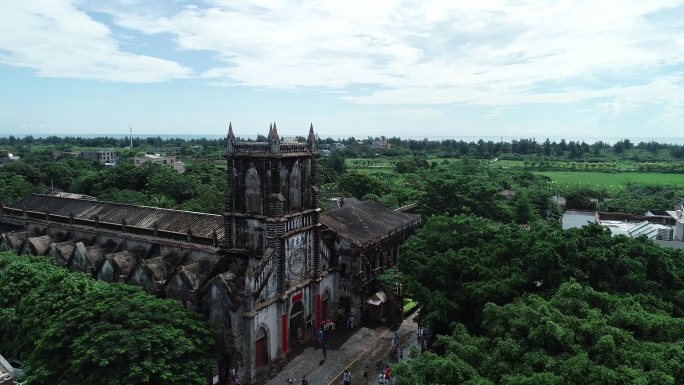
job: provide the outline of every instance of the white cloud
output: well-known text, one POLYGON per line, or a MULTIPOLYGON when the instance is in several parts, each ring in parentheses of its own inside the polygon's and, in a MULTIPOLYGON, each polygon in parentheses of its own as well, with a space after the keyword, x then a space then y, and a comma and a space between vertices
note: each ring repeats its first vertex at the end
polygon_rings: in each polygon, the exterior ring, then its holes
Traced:
MULTIPOLYGON (((684 62, 684 19, 671 18, 660 23, 654 13, 680 4, 670 0, 575 1, 450 1, 388 0, 329 2, 298 0, 210 0, 200 3, 176 3, 123 0, 89 4, 113 16, 116 26, 146 34, 168 35, 182 52, 205 51, 216 54, 216 66, 198 76, 212 84, 282 89, 316 88, 343 93, 341 99, 358 104, 471 104, 497 107, 528 103, 567 104, 607 97, 627 101, 620 109, 651 103, 684 102, 682 83, 672 79, 672 68, 684 62)), ((121 52, 107 27, 90 19, 83 11, 52 5, 47 17, 24 11, 3 20, 22 27, 23 40, 12 46, 1 37, 0 46, 10 53, 0 56, 3 63, 33 67, 46 76, 67 76, 128 81, 138 72, 149 81, 188 76, 189 69, 168 61, 121 52), (53 46, 64 52, 52 64, 53 46), (42 26, 29 31, 30 24, 42 26)), ((8 36, 10 27, 0 27, 0 36, 8 36)))
POLYGON ((38 2, 13 0, 8 4, 3 4, 3 10, 0 14, 0 63, 20 67, 34 68, 39 76, 70 78, 118 82, 142 83, 163 81, 190 76, 192 70, 172 61, 164 60, 149 56, 123 52, 108 26, 94 20, 85 12, 75 8, 76 4, 57 0, 42 0, 38 2))
MULTIPOLYGON (((645 83, 657 82, 660 68, 684 62, 684 33, 671 22, 659 24, 645 17, 656 11, 678 5, 675 1, 572 1, 550 2, 528 1, 349 1, 345 2, 281 1, 230 1, 214 0, 207 7, 186 9, 164 17, 141 17, 130 14, 119 14, 118 24, 147 33, 171 33, 180 49, 214 51, 224 64, 202 74, 220 84, 273 88, 321 87, 346 90, 357 85, 373 85, 378 88, 366 94, 351 91, 345 100, 363 104, 448 103, 507 105, 526 103, 569 103, 604 96, 620 97, 625 92, 635 92, 631 84, 638 80, 645 83), (587 86, 551 91, 544 89, 547 83, 561 82, 569 84, 579 79, 587 86), (615 77, 609 83, 603 77, 615 77)), ((682 88, 673 82, 668 90, 680 98, 682 88)), ((648 84, 636 88, 652 89, 648 84)))

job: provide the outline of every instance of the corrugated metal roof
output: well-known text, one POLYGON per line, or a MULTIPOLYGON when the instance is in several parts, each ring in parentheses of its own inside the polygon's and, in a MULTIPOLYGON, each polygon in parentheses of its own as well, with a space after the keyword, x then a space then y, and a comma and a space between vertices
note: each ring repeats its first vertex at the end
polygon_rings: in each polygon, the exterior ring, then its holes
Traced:
POLYGON ((352 201, 345 203, 343 207, 322 213, 320 217, 320 222, 327 227, 337 232, 339 236, 346 238, 360 245, 391 235, 404 229, 417 226, 420 222, 420 216, 418 215, 394 211, 374 200, 352 201))
POLYGON ((564 230, 572 228, 581 228, 589 223, 596 222, 599 220, 596 212, 584 211, 578 211, 568 210, 562 215, 561 219, 562 227, 564 230))
POLYGON ((222 239, 224 234, 223 218, 219 215, 166 209, 151 207, 129 205, 116 203, 75 199, 64 197, 33 194, 8 206, 15 209, 32 211, 67 217, 72 213, 76 219, 94 220, 96 216, 101 223, 121 224, 124 219, 127 226, 140 228, 153 229, 155 222, 159 231, 165 231, 184 234, 190 229, 193 236, 211 238, 215 230, 218 239, 222 239))

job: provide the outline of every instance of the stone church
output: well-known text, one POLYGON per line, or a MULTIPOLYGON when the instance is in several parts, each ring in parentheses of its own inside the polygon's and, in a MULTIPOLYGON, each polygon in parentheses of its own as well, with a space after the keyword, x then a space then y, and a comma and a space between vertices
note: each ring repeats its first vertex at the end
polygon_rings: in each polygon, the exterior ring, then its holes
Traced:
POLYGON ((398 210, 392 210, 373 200, 340 199, 332 201, 325 211, 320 207, 316 177, 317 159, 314 130, 311 126, 306 142, 283 141, 273 123, 266 142, 237 142, 231 124, 227 139, 227 185, 224 215, 217 215, 129 205, 81 199, 71 194, 32 195, 0 209, 0 250, 15 250, 19 253, 50 256, 58 264, 70 270, 91 274, 95 279, 130 283, 160 297, 176 299, 182 306, 205 315, 207 319, 222 325, 219 343, 222 355, 217 376, 224 377, 227 367, 235 367, 246 381, 253 380, 272 363, 285 359, 289 350, 314 335, 325 318, 346 319, 352 314, 357 323, 374 316, 386 321, 386 314, 399 311, 395 300, 381 293, 386 290, 376 280, 377 275, 396 262, 402 244, 420 225, 420 216, 398 210))

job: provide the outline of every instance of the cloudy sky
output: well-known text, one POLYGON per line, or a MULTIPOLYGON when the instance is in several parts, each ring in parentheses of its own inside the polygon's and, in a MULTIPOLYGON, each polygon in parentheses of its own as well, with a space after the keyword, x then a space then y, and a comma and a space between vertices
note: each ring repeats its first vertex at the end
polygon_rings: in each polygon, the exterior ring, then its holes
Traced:
POLYGON ((281 135, 305 135, 311 122, 320 136, 481 137, 523 137, 572 139, 684 137, 684 3, 669 0, 571 1, 414 0, 410 1, 358 0, 334 1, 283 0, 8 0, 0 14, 0 134, 126 134, 131 126, 136 134, 223 135, 231 121, 237 136, 267 134, 269 123, 275 121, 281 135))

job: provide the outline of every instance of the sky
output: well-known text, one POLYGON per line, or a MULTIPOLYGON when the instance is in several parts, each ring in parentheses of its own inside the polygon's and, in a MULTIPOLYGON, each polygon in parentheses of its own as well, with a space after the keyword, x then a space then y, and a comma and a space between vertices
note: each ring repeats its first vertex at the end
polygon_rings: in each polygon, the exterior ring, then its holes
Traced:
POLYGON ((0 135, 55 134, 140 134, 225 135, 231 122, 236 136, 267 135, 269 124, 276 122, 280 136, 306 136, 310 123, 320 137, 497 137, 590 139, 684 137, 684 2, 663 0, 573 1, 412 0, 408 1, 362 0, 329 1, 283 0, 5 0, 0 19, 0 135))

